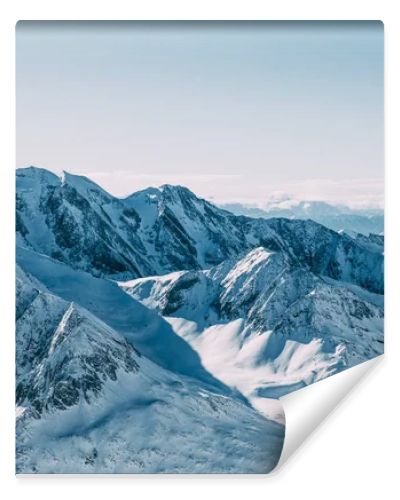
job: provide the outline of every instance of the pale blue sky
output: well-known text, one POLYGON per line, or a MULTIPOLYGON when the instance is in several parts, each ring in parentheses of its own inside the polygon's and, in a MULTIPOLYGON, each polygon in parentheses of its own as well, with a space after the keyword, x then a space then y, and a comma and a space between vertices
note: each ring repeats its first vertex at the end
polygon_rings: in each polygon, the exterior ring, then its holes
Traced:
POLYGON ((236 200, 260 203, 273 192, 284 191, 301 198, 324 199, 352 204, 383 204, 383 26, 380 22, 312 23, 226 23, 84 23, 20 22, 17 26, 17 166, 37 165, 57 172, 63 170, 87 175, 116 195, 123 195, 149 185, 168 183, 184 184, 202 196, 220 201, 236 200))

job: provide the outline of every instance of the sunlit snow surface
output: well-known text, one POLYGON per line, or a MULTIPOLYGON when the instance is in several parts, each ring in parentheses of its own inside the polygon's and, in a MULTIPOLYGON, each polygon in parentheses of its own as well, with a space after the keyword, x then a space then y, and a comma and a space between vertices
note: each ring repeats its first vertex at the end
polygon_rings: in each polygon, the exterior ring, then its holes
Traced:
POLYGON ((16 464, 18 473, 175 473, 266 473, 278 462, 284 438, 284 414, 278 397, 383 353, 383 235, 359 234, 350 229, 338 233, 310 220, 266 219, 234 215, 194 196, 186 187, 167 185, 138 192, 125 199, 116 199, 87 178, 64 173, 62 177, 34 167, 17 170, 16 383, 17 416, 16 464))
POLYGON ((129 294, 147 306, 161 312, 177 334, 187 341, 199 354, 204 367, 217 378, 229 386, 237 389, 266 417, 282 423, 282 414, 276 398, 380 354, 383 348, 383 329, 382 296, 371 293, 354 285, 315 276, 305 270, 294 269, 281 253, 270 252, 262 248, 257 248, 237 260, 233 260, 206 271, 173 273, 165 276, 133 280, 119 285, 129 294))
MULTIPOLYGON (((17 268, 17 358, 22 369, 18 379, 21 383, 32 376, 36 392, 33 397, 34 406, 47 405, 41 415, 26 401, 17 408, 17 472, 22 473, 249 473, 266 473, 274 467, 281 454, 285 427, 263 417, 239 394, 220 383, 205 370, 195 352, 155 313, 145 308, 127 295, 114 283, 96 278, 34 253, 19 248, 17 258, 22 267, 35 268, 35 278, 17 268), (100 340, 107 342, 109 351, 117 341, 139 367, 129 372, 118 369, 114 380, 103 378, 100 395, 89 392, 70 407, 59 409, 53 405, 60 403, 52 397, 58 385, 70 379, 72 369, 75 380, 81 381, 88 376, 87 366, 81 362, 83 357, 98 349, 100 340), (150 345, 155 344, 154 357, 165 365, 175 369, 175 373, 124 347, 121 334, 130 340, 136 339, 141 347, 151 352, 150 345), (101 308, 105 323, 85 309, 80 309, 79 321, 71 322, 71 306, 78 302, 96 312, 101 308), (57 384, 43 377, 50 360, 57 372, 57 384), (29 353, 33 349, 42 357, 37 367, 32 367, 29 353), (140 328, 148 326, 148 341, 140 328), (196 378, 185 376, 182 372, 191 370, 196 378), (171 351, 164 342, 171 342, 175 349, 171 351), (73 352, 68 351, 68 345, 75 346, 73 352), (40 345, 47 338, 48 347, 40 345), (120 334, 110 326, 115 324, 120 334), (40 334, 32 341, 37 330, 40 334), (92 337, 100 332, 101 338, 92 337), (120 307, 115 297, 120 297, 120 307)), ((115 355, 119 364, 123 355, 118 350, 115 355)), ((110 365, 115 360, 106 358, 110 365)))
POLYGON ((281 425, 268 421, 246 404, 235 399, 211 392, 192 380, 175 376, 160 369, 149 361, 141 358, 139 374, 131 376, 120 374, 117 382, 109 383, 105 388, 101 397, 90 404, 82 403, 67 410, 51 413, 38 420, 19 417, 17 429, 17 471, 24 473, 36 472, 45 473, 266 473, 275 466, 282 449, 284 429, 281 425))

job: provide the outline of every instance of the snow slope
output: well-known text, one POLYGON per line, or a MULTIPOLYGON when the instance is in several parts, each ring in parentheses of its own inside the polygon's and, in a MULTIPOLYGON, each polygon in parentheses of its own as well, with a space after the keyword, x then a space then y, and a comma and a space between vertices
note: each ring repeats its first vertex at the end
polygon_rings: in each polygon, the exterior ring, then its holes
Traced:
POLYGON ((136 233, 138 222, 137 214, 127 208, 118 200, 84 177, 71 175, 66 173, 60 178, 43 169, 32 167, 17 170, 16 192, 17 244, 27 247, 61 261, 72 264, 76 268, 88 271, 97 276, 107 275, 126 276, 141 276, 152 268, 144 256, 144 249, 136 233))
POLYGON ((233 215, 196 196, 185 187, 167 185, 138 192, 125 199, 116 199, 87 178, 66 173, 59 177, 45 170, 32 167, 17 171, 17 468, 21 472, 265 472, 271 469, 279 457, 283 436, 284 417, 279 396, 383 353, 383 236, 333 231, 311 220, 267 219, 233 215))
POLYGON ((68 302, 49 292, 36 281, 32 280, 22 269, 17 267, 17 295, 16 352, 17 404, 21 406, 29 405, 39 416, 43 411, 55 409, 65 409, 76 404, 82 399, 89 402, 100 392, 106 380, 116 380, 116 371, 121 370, 128 373, 137 371, 139 366, 137 362, 139 355, 126 340, 104 324, 82 307, 72 302, 68 302), (26 300, 29 295, 31 300, 26 300))
POLYGON ((197 197, 185 187, 168 185, 139 192, 123 200, 113 197, 86 178, 67 174, 59 178, 47 171, 31 167, 17 170, 17 241, 19 245, 49 256, 95 275, 123 280, 184 270, 206 269, 259 246, 272 250, 283 249, 287 255, 301 264, 305 263, 320 274, 358 284, 380 294, 383 290, 383 257, 346 234, 338 234, 315 222, 283 219, 255 219, 235 216, 197 197))
POLYGON ((109 280, 94 277, 85 272, 72 269, 68 266, 43 255, 38 254, 32 251, 17 247, 17 263, 23 270, 36 278, 53 294, 67 302, 73 302, 81 306, 121 335, 133 346, 154 362, 165 368, 183 374, 199 378, 205 383, 223 389, 223 385, 213 378, 203 367, 197 353, 173 331, 170 325, 161 317, 131 298, 120 289, 117 284, 109 280))
POLYGON ((179 272, 159 277, 151 277, 118 283, 128 294, 164 315, 176 332, 198 352, 206 369, 227 384, 240 390, 254 405, 273 418, 273 406, 260 398, 276 398, 286 393, 324 378, 334 373, 383 353, 383 306, 380 295, 372 293, 358 286, 322 277, 314 273, 306 266, 300 267, 282 251, 274 252, 258 247, 236 260, 227 261, 211 270, 179 272))
POLYGON ((165 370, 138 353, 120 334, 77 304, 68 302, 52 293, 37 280, 18 267, 17 277, 17 473, 104 473, 241 472, 262 473, 270 471, 278 461, 282 447, 284 431, 283 426, 265 419, 240 398, 224 394, 197 380, 165 370))

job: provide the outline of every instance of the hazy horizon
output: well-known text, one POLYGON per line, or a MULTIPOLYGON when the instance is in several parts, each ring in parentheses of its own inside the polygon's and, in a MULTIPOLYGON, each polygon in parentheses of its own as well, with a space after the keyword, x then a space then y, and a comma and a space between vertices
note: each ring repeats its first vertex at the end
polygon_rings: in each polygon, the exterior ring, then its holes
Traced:
POLYGON ((116 196, 125 196, 139 189, 166 184, 183 184, 200 196, 218 203, 237 202, 261 205, 270 197, 286 193, 297 199, 326 201, 356 207, 384 207, 383 130, 383 25, 379 22, 180 22, 27 22, 17 24, 17 167, 33 165, 59 173, 63 170, 88 177, 116 196))
POLYGON ((16 170, 29 168, 33 168, 45 170, 61 178, 64 173, 85 177, 96 184, 102 189, 117 198, 123 199, 137 192, 150 188, 160 188, 164 185, 181 186, 188 188, 197 196, 207 200, 217 205, 227 205, 237 203, 241 204, 250 208, 267 208, 268 205, 273 205, 276 203, 288 201, 295 202, 311 202, 311 201, 328 203, 332 205, 346 207, 354 209, 378 209, 383 211, 384 207, 377 204, 352 204, 329 200, 327 197, 323 198, 314 197, 301 197, 297 196, 293 193, 285 191, 273 191, 267 192, 265 197, 259 202, 244 198, 218 199, 208 196, 202 194, 191 187, 181 182, 162 182, 158 184, 145 182, 145 175, 142 184, 133 190, 129 190, 125 192, 119 193, 109 189, 106 185, 83 173, 67 171, 59 171, 34 165, 29 166, 16 167, 16 170))

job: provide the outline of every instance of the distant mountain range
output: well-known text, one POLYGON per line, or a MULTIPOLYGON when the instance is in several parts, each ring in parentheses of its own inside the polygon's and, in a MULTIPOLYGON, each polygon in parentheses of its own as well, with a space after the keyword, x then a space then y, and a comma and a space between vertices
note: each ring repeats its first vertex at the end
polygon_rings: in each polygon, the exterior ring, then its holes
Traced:
POLYGON ((242 215, 259 218, 264 218, 283 217, 291 219, 313 220, 327 227, 336 231, 355 232, 363 234, 367 236, 371 233, 379 234, 383 234, 384 230, 384 217, 383 210, 379 209, 354 209, 341 205, 334 205, 319 201, 297 201, 289 199, 285 199, 282 201, 266 203, 264 208, 238 203, 232 203, 220 204, 221 208, 225 209, 236 215, 242 215))
POLYGON ((185 187, 167 185, 134 193, 125 199, 115 198, 87 178, 64 173, 61 178, 45 170, 32 167, 17 170, 17 470, 26 472, 268 472, 279 460, 284 434, 284 417, 278 397, 383 353, 383 235, 357 233, 355 229, 338 232, 310 219, 236 215, 199 198, 185 187))

